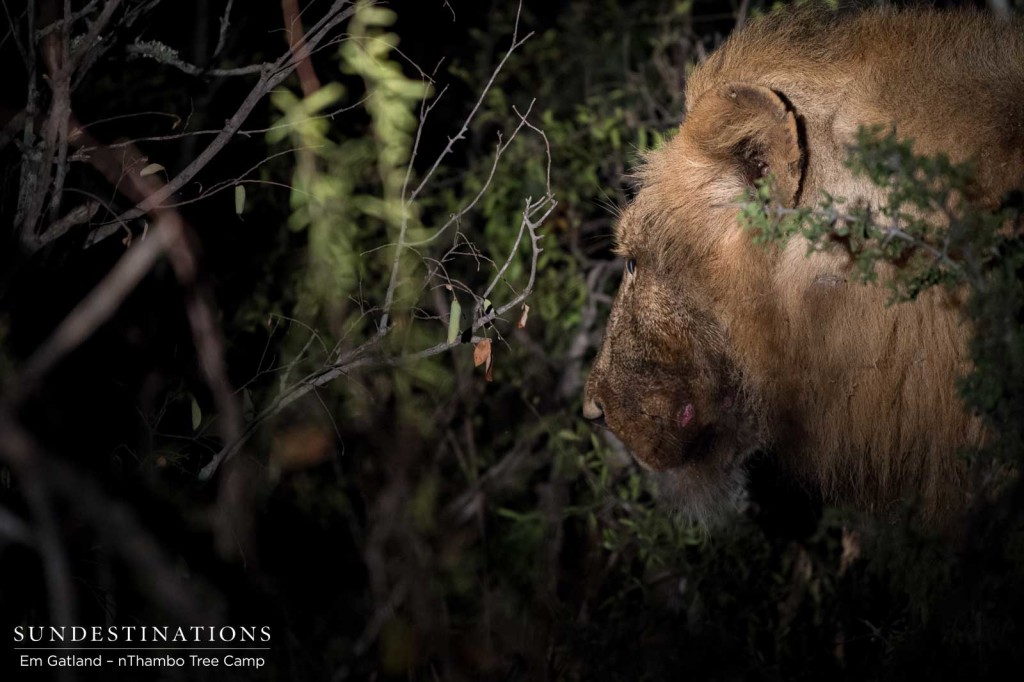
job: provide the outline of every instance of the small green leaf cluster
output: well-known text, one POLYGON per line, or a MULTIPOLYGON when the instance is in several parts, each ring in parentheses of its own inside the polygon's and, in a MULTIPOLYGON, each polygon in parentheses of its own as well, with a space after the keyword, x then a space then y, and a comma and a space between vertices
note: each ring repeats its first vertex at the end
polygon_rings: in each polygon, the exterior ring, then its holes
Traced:
POLYGON ((363 135, 336 139, 332 113, 346 101, 346 88, 339 82, 328 83, 303 99, 287 89, 276 90, 270 99, 282 118, 267 133, 267 141, 275 146, 289 141, 298 160, 291 182, 291 212, 289 227, 308 236, 307 262, 300 291, 298 311, 303 317, 320 311, 339 321, 348 307, 347 293, 358 289, 360 276, 368 271, 375 277, 386 272, 391 249, 381 249, 368 258, 362 253, 395 236, 404 222, 414 237, 421 237, 416 203, 405 200, 402 193, 418 120, 415 112, 421 101, 432 96, 432 86, 404 74, 395 57, 399 36, 386 30, 397 18, 396 12, 364 2, 358 4, 338 52, 341 73, 357 77, 362 85, 361 99, 350 107, 360 108, 367 118, 363 135))
POLYGON ((753 235, 756 243, 781 245, 797 234, 806 240, 809 252, 840 250, 847 252, 862 282, 876 282, 884 271, 884 282, 892 291, 892 302, 912 300, 935 284, 954 288, 965 283, 969 276, 966 259, 971 258, 974 266, 983 268, 993 255, 1000 228, 1019 217, 1019 209, 1008 207, 993 211, 977 209, 971 202, 975 195, 973 163, 954 163, 945 155, 921 155, 914 153, 912 141, 899 139, 895 133, 876 126, 860 128, 845 163, 854 176, 868 181, 872 197, 853 200, 823 192, 817 205, 787 208, 774 201, 774 178, 770 175, 758 181, 751 194, 740 203, 740 221, 753 235))
POLYGON ((954 301, 964 301, 964 313, 974 328, 970 348, 973 370, 958 383, 966 405, 986 419, 995 435, 983 448, 994 459, 1019 463, 1024 457, 1024 259, 1023 201, 1020 192, 1009 194, 995 208, 979 205, 974 163, 955 163, 946 156, 916 154, 912 143, 881 127, 860 128, 845 163, 855 176, 869 181, 872 199, 851 201, 824 193, 816 207, 785 208, 775 201, 772 176, 762 179, 740 205, 740 221, 756 241, 770 248, 779 248, 796 236, 806 241, 808 253, 840 250, 846 253, 864 283, 880 281, 892 290, 892 303, 912 300, 938 285, 947 288, 954 301))

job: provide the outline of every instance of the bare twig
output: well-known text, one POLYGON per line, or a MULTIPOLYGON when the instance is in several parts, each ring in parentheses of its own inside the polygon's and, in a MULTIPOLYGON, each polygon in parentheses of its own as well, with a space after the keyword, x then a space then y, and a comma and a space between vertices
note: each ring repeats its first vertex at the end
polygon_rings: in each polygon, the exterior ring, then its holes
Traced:
POLYGON ((734 31, 737 31, 741 29, 747 20, 749 9, 749 0, 742 0, 736 16, 736 22, 734 31))
POLYGON ((89 201, 73 209, 61 218, 50 224, 39 238, 39 242, 44 243, 49 243, 59 238, 65 234, 74 226, 88 222, 95 216, 100 207, 99 201, 89 201))
MULTIPOLYGON (((11 14, 8 6, 6 0, 0 0, 10 27, 9 34, 13 39, 16 47, 27 69, 31 70, 32 59, 30 55, 30 51, 22 42, 20 36, 20 18, 17 22, 11 14)), ((29 8, 21 15, 29 14, 29 24, 31 29, 34 12, 34 8, 30 4, 29 8)))
MULTIPOLYGON (((369 340, 332 363, 314 372, 284 390, 246 426, 239 440, 228 444, 200 471, 200 480, 207 480, 212 477, 222 463, 234 455, 255 432, 257 427, 315 389, 351 372, 363 368, 397 367, 440 354, 461 345, 466 334, 449 343, 445 341, 415 352, 394 356, 384 356, 377 352, 382 335, 376 335, 369 340)), ((520 238, 525 234, 529 234, 532 252, 529 279, 526 286, 508 302, 476 318, 468 331, 475 331, 497 319, 526 300, 532 291, 535 283, 539 256, 541 252, 539 228, 558 204, 548 194, 535 201, 528 200, 522 216, 520 238)), ((478 342, 482 337, 472 336, 468 341, 472 343, 478 342)), ((511 252, 516 253, 519 240, 511 252)))
POLYGON ((447 145, 437 157, 417 186, 409 196, 408 201, 413 202, 426 186, 431 177, 445 157, 452 152, 455 143, 463 139, 482 104, 505 64, 514 52, 533 36, 533 31, 518 39, 519 22, 522 5, 520 1, 513 28, 512 43, 495 68, 470 112, 464 120, 462 126, 456 135, 450 138, 447 145))
MULTIPOLYGON (((89 29, 76 50, 70 57, 72 73, 79 66, 96 45, 101 32, 105 29, 117 8, 121 5, 121 0, 107 0, 97 19, 89 24, 89 29)), ((69 25, 67 21, 59 29, 65 32, 69 25)), ((65 18, 67 19, 70 13, 67 13, 65 18)))
MULTIPOLYGON (((86 161, 102 174, 115 189, 133 202, 141 202, 150 194, 160 189, 164 183, 158 173, 142 177, 139 172, 145 164, 146 158, 136 146, 127 144, 118 152, 101 144, 79 124, 72 112, 68 118, 70 144, 81 148, 71 157, 86 161)), ((31 251, 35 251, 61 236, 76 223, 61 225, 59 219, 39 235, 31 235, 24 246, 31 251)), ((131 233, 123 221, 116 221, 115 230, 119 227, 131 233)), ((77 216, 76 209, 69 212, 68 217, 77 216)))
MULTIPOLYGON (((477 205, 479 201, 487 192, 493 179, 502 155, 516 138, 523 127, 528 127, 543 133, 528 122, 525 117, 529 115, 536 100, 532 100, 525 115, 520 115, 521 121, 513 130, 506 141, 499 135, 491 168, 480 189, 474 197, 457 211, 449 216, 448 220, 434 231, 430 236, 420 240, 406 243, 407 248, 418 247, 431 243, 444 234, 451 225, 456 224, 477 205)), ((546 186, 550 188, 550 172, 546 186)), ((548 149, 548 161, 550 165, 550 149, 548 149)))
POLYGON ((137 40, 133 44, 126 46, 125 50, 130 55, 152 59, 157 62, 171 66, 189 75, 196 76, 228 77, 261 74, 270 69, 272 65, 265 63, 255 64, 242 67, 230 68, 203 68, 184 62, 176 50, 158 41, 145 41, 137 40))
MULTIPOLYGON (((109 4, 104 7, 97 24, 91 25, 90 34, 94 37, 81 41, 82 53, 76 60, 76 73, 72 86, 73 90, 79 86, 88 72, 104 53, 116 44, 114 40, 103 40, 100 36, 111 19, 112 11, 108 14, 106 10, 112 6, 109 4)), ((137 20, 155 8, 163 0, 142 0, 128 5, 119 21, 119 26, 130 27, 137 20)))
POLYGON ((220 55, 226 44, 227 34, 230 27, 230 16, 233 4, 233 0, 227 0, 224 12, 220 20, 219 29, 218 40, 212 56, 214 60, 220 55))
POLYGON ((426 186, 441 163, 453 150, 455 143, 463 139, 476 115, 506 62, 516 50, 532 36, 532 32, 520 39, 518 35, 522 4, 520 1, 516 14, 510 46, 492 72, 488 81, 482 89, 476 102, 464 120, 460 129, 454 136, 449 138, 446 146, 438 155, 413 191, 408 193, 408 186, 422 128, 430 111, 429 107, 421 111, 420 121, 402 192, 402 220, 391 268, 391 272, 383 306, 378 332, 383 335, 389 327, 389 317, 399 276, 401 255, 406 245, 409 209, 426 186))
POLYGON ((99 0, 91 0, 86 6, 77 12, 73 13, 70 17, 63 17, 39 29, 36 34, 37 39, 41 39, 50 33, 63 27, 72 25, 80 19, 90 14, 95 8, 99 4, 99 0))
MULTIPOLYGON (((227 121, 223 129, 191 163, 163 187, 132 208, 117 217, 120 222, 135 218, 164 203, 173 194, 178 191, 212 160, 236 134, 255 106, 267 93, 286 79, 295 69, 297 65, 290 50, 263 71, 259 79, 234 115, 227 121)), ((333 29, 351 16, 355 8, 344 9, 349 4, 346 0, 335 0, 330 9, 307 33, 305 39, 307 47, 311 50, 321 43, 333 29)), ((117 231, 117 225, 113 222, 95 230, 90 236, 86 246, 94 244, 117 231)))
MULTIPOLYGON (((135 145, 142 142, 167 142, 180 140, 187 137, 209 135, 220 135, 223 129, 206 129, 163 135, 146 136, 117 141, 109 144, 94 146, 83 144, 71 158, 73 160, 82 160, 83 156, 99 147, 114 149, 135 145)), ((271 131, 285 129, 297 126, 309 121, 325 119, 332 119, 338 115, 358 108, 365 104, 365 97, 352 104, 337 108, 324 114, 312 115, 304 118, 292 120, 266 127, 260 128, 240 129, 236 135, 247 137, 264 134, 271 131)), ((81 126, 82 130, 96 125, 100 121, 94 121, 85 126, 81 126)), ((123 117, 133 116, 142 114, 127 114, 123 117)), ((159 112, 145 112, 154 114, 159 112)), ((120 117, 111 117, 115 119, 120 117)))

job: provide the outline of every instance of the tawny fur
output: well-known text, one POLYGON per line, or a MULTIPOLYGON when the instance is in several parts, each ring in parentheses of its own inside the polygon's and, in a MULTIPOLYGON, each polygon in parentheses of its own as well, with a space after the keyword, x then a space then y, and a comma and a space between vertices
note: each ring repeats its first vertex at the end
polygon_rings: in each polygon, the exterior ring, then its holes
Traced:
POLYGON ((736 154, 750 139, 763 165, 792 182, 780 200, 791 205, 816 205, 825 189, 834 196, 879 201, 878 190, 842 166, 859 125, 883 123, 915 142, 915 151, 978 164, 976 203, 993 207, 1008 190, 1024 187, 1024 25, 972 13, 876 10, 844 17, 810 12, 767 17, 738 32, 694 71, 687 85, 687 116, 678 134, 661 150, 650 155, 641 171, 642 189, 623 215, 616 237, 623 257, 636 259, 636 275, 626 274, 586 390, 589 413, 599 404, 609 425, 648 467, 659 471, 663 489, 688 512, 710 518, 742 497, 743 462, 755 450, 769 449, 797 475, 832 499, 881 512, 909 502, 928 518, 945 518, 965 501, 966 473, 959 451, 983 438, 981 424, 964 411, 954 381, 970 369, 965 345, 971 331, 955 298, 933 290, 912 303, 887 306, 888 290, 857 284, 848 259, 835 253, 806 257, 807 243, 795 238, 781 250, 763 249, 738 227, 735 201, 749 181, 736 154), (696 406, 697 421, 680 428, 680 405, 696 406))

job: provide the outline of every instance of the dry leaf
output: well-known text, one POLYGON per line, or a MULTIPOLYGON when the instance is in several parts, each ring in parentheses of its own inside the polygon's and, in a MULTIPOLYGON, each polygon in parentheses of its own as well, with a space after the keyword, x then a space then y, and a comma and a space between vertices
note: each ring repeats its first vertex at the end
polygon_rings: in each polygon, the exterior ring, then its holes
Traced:
POLYGON ((477 367, 485 363, 489 364, 491 355, 491 339, 485 338, 476 344, 474 351, 474 366, 477 367))
POLYGON ((489 356, 487 362, 485 374, 485 381, 489 382, 493 382, 493 356, 489 356))
POLYGON ((518 321, 517 326, 518 329, 524 329, 527 323, 528 315, 530 310, 530 306, 528 304, 524 304, 522 310, 521 315, 518 321))

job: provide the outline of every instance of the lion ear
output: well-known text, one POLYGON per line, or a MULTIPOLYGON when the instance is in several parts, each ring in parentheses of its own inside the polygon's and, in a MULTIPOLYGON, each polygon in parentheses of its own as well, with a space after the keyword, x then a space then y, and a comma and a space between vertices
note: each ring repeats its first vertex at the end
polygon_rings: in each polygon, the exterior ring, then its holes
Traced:
POLYGON ((803 172, 803 154, 797 118, 785 99, 767 87, 736 83, 708 92, 700 98, 685 119, 681 131, 699 150, 716 162, 728 164, 738 170, 750 184, 770 173, 774 175, 778 202, 789 207, 797 203, 803 172))

